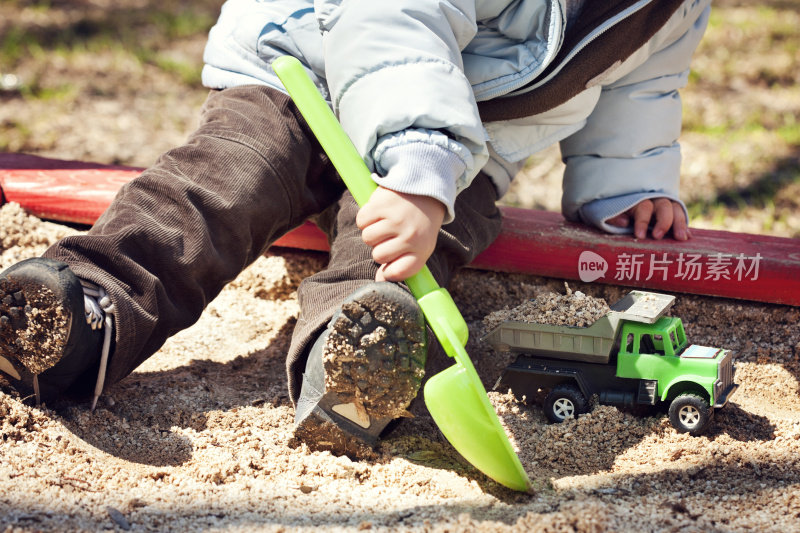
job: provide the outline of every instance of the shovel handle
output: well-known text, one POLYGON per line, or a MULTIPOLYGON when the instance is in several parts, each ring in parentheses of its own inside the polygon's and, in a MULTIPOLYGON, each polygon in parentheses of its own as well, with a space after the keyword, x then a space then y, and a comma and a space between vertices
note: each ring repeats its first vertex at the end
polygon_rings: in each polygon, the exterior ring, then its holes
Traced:
MULTIPOLYGON (((363 206, 377 187, 368 168, 330 108, 298 59, 290 56, 282 56, 271 64, 289 94, 359 206, 363 206)), ((449 325, 462 346, 466 345, 468 334, 467 324, 447 291, 440 287, 426 265, 419 272, 404 281, 416 299, 433 330, 448 355, 459 359, 457 350, 451 346, 447 336, 441 331, 437 331, 442 323, 449 325)))
MULTIPOLYGON (((317 88, 307 74, 299 60, 290 56, 281 56, 271 65, 343 180, 359 206, 363 206, 377 187, 368 168, 317 88)), ((414 296, 418 299, 440 288, 428 268, 424 266, 419 272, 405 281, 414 296)))
POLYGON ((299 60, 290 56, 283 56, 276 59, 271 65, 324 150, 327 154, 359 206, 363 206, 377 187, 369 170, 350 140, 341 127, 331 109, 307 74, 299 60))

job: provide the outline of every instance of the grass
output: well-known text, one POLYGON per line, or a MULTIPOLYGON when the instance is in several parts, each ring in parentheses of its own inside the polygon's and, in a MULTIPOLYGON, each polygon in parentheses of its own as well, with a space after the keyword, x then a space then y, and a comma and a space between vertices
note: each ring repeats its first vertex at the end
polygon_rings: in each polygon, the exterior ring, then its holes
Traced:
POLYGON ((726 229, 800 237, 800 199, 793 193, 800 185, 800 94, 797 77, 800 67, 799 3, 790 1, 756 2, 723 0, 714 4, 708 29, 695 57, 689 85, 684 92, 684 190, 693 226, 726 229), (696 165, 688 158, 699 156, 703 164, 696 165), (710 186, 692 188, 692 182, 703 183, 710 186))
POLYGON ((191 64, 164 59, 162 52, 172 49, 179 40, 205 35, 216 19, 219 9, 220 1, 185 2, 173 0, 138 2, 115 2, 112 7, 103 9, 89 8, 81 1, 43 2, 29 2, 13 0, 4 6, 5 10, 17 9, 22 18, 32 21, 26 24, 7 24, 0 34, 0 66, 5 70, 13 71, 32 58, 54 53, 67 58, 100 53, 123 53, 144 63, 149 63, 167 72, 175 72, 177 81, 195 83, 198 79, 186 76, 186 68, 200 69, 198 60, 191 64))
POLYGON ((0 149, 53 155, 59 157, 146 166, 160 153, 180 142, 196 124, 198 108, 206 93, 200 82, 203 43, 219 12, 222 0, 108 0, 57 0, 47 1, 7 0, 0 3, 0 75, 12 72, 19 80, 18 86, 0 92, 0 149))

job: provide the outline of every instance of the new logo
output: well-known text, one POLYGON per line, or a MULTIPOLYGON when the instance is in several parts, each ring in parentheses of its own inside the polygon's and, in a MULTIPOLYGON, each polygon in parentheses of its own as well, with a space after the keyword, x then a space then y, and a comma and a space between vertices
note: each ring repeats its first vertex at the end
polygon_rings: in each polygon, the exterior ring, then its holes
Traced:
POLYGON ((596 280, 604 276, 608 269, 608 263, 603 257, 594 252, 586 250, 582 252, 579 257, 578 266, 578 271, 580 280, 588 283, 596 280))

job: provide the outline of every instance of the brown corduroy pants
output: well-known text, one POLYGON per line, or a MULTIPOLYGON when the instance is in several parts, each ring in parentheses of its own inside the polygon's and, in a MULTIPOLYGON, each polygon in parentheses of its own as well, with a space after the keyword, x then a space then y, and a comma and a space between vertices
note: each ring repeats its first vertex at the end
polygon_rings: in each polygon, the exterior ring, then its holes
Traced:
MULTIPOLYGON (((115 306, 115 346, 108 365, 106 387, 119 381, 158 350, 169 337, 195 323, 208 303, 232 280, 281 236, 313 216, 332 241, 328 268, 302 281, 298 293, 302 313, 295 328, 287 360, 290 396, 296 400, 308 349, 347 294, 373 280, 377 269, 355 223, 356 205, 291 100, 282 92, 263 86, 246 86, 211 92, 203 108, 199 127, 185 144, 162 155, 154 165, 122 188, 111 205, 86 235, 67 237, 49 249, 44 256, 67 262, 76 275, 104 287, 115 306)), ((468 263, 492 242, 500 230, 500 214, 495 204, 496 192, 487 176, 480 174, 456 202, 456 220, 441 229, 436 250, 427 264, 441 285, 446 285, 458 268, 468 263)), ((87 375, 86 389, 93 387, 87 375)))

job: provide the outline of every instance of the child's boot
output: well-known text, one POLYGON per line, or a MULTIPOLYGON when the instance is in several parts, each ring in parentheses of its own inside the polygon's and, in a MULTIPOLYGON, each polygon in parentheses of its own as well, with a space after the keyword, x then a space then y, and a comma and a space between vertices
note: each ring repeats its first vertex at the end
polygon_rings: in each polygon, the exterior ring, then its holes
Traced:
POLYGON ((65 263, 45 258, 36 258, 23 261, 0 273, 0 375, 23 396, 35 394, 38 403, 44 400, 53 399, 70 387, 84 373, 100 361, 104 342, 103 327, 104 313, 91 294, 98 288, 84 282, 86 288, 65 263))
POLYGON ((423 377, 427 353, 427 332, 424 317, 414 297, 395 283, 371 283, 351 294, 336 313, 310 350, 304 373, 300 397, 297 403, 295 435, 313 449, 330 451, 335 454, 357 456, 370 452, 382 431, 390 421, 408 414, 407 408, 417 394, 423 377))

